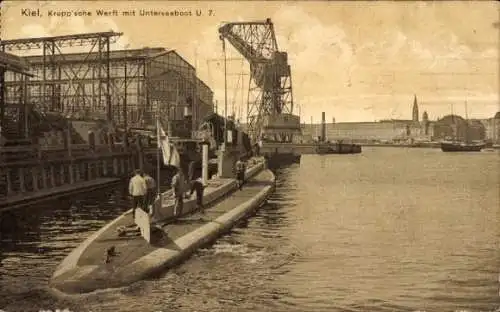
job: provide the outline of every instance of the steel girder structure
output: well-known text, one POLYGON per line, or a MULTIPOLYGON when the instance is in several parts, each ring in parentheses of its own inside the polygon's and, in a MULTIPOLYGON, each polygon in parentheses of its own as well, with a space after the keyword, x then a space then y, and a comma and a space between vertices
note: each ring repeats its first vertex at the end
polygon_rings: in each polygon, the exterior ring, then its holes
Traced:
POLYGON ((143 121, 142 114, 146 102, 145 77, 146 65, 147 59, 143 56, 137 56, 111 61, 112 71, 112 110, 116 125, 124 129, 131 127, 143 127, 143 121))
MULTIPOLYGON (((2 136, 2 131, 5 131, 5 117, 7 114, 12 121, 19 121, 19 120, 23 114, 22 110, 26 111, 26 80, 31 76, 28 72, 29 68, 29 64, 23 59, 17 56, 3 52, 0 52, 0 141, 2 136), (20 83, 18 92, 20 96, 17 100, 16 104, 12 111, 8 111, 5 99, 6 90, 5 79, 6 74, 11 74, 19 77, 20 83)), ((17 125, 21 128, 25 128, 24 135, 28 135, 27 126, 27 120, 25 117, 24 124, 17 125)))
POLYGON ((248 133, 253 140, 260 138, 264 121, 266 116, 278 115, 283 113, 292 114, 293 106, 291 71, 287 61, 287 52, 279 52, 273 25, 269 18, 265 21, 255 22, 242 22, 228 23, 219 28, 219 33, 225 50, 225 38, 229 41, 235 49, 247 59, 250 64, 250 73, 247 112, 248 133))
MULTIPOLYGON (((128 123, 133 124, 137 121, 139 108, 144 103, 145 91, 143 87, 145 66, 146 58, 139 53, 143 50, 130 50, 127 56, 124 51, 113 51, 110 56, 110 93, 111 109, 114 123, 118 126, 122 127, 126 127, 128 123)), ((65 100, 69 101, 73 98, 80 98, 84 96, 89 99, 89 102, 95 104, 100 96, 98 92, 99 88, 99 81, 92 72, 95 67, 92 63, 100 61, 94 58, 90 60, 85 59, 85 54, 65 54, 66 61, 59 60, 60 67, 65 68, 78 67, 82 70, 87 70, 91 71, 90 76, 79 80, 81 86, 82 94, 77 94, 74 92, 70 94, 62 94, 58 93, 51 103, 51 106, 37 106, 43 111, 55 111, 60 113, 69 118, 83 118, 87 117, 91 109, 77 105, 73 106, 65 105, 65 100)), ((41 100, 40 90, 43 83, 41 80, 33 80, 28 82, 31 92, 31 102, 39 104, 41 100)), ((43 70, 43 62, 39 56, 34 57, 27 57, 31 62, 32 72, 40 75, 43 70)), ((5 85, 13 88, 20 83, 11 78, 5 85)), ((70 82, 62 76, 60 80, 51 80, 55 84, 66 84, 70 82)))
POLYGON ((199 96, 197 102, 198 106, 197 111, 197 126, 199 127, 201 124, 203 119, 214 112, 213 92, 202 80, 198 79, 198 84, 196 89, 199 96))
POLYGON ((147 79, 147 88, 150 102, 152 102, 148 110, 149 115, 152 116, 159 112, 160 118, 164 124, 167 120, 178 122, 186 120, 189 115, 191 119, 191 130, 197 129, 202 119, 206 113, 212 110, 213 92, 196 75, 196 69, 175 51, 171 50, 154 56, 148 60, 147 79))
POLYGON ((195 92, 196 73, 194 67, 190 64, 174 51, 169 51, 164 53, 157 55, 148 60, 147 79, 147 88, 150 99, 155 101, 155 107, 150 108, 151 114, 156 114, 158 104, 163 114, 162 118, 166 120, 182 120, 184 117, 184 110, 187 108, 192 109, 193 102, 196 97, 195 92))
MULTIPOLYGON (((99 119, 113 120, 113 111, 111 103, 111 93, 112 85, 110 71, 110 44, 114 43, 122 33, 110 32, 102 32, 98 33, 92 33, 50 37, 17 39, 13 40, 5 40, 0 42, 0 48, 4 51, 16 51, 41 50, 41 54, 31 67, 36 73, 36 77, 29 83, 30 93, 30 101, 36 107, 46 111, 56 111, 72 117, 83 111, 91 112, 97 115, 99 119), (63 51, 66 47, 90 47, 90 51, 84 55, 84 63, 68 59, 63 51), (89 96, 88 84, 92 86, 91 95, 89 96)), ((11 84, 6 86, 8 96, 15 97, 18 82, 14 77, 11 84)))

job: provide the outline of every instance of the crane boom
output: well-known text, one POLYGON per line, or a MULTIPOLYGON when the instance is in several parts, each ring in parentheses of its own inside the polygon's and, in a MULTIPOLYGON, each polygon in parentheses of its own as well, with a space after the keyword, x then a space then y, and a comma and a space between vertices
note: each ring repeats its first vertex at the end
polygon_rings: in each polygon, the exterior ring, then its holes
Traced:
POLYGON ((291 73, 287 53, 279 51, 273 24, 270 19, 264 21, 228 23, 219 28, 220 38, 229 42, 250 64, 250 81, 248 103, 248 130, 252 139, 260 138, 263 130, 268 129, 267 133, 275 138, 272 140, 286 141, 291 140, 290 130, 296 131, 298 126, 300 132, 300 121, 297 121, 295 126, 289 127, 281 125, 279 131, 272 125, 278 120, 282 120, 294 119, 292 114, 293 108, 293 100, 291 78, 291 73), (283 119, 283 113, 293 117, 283 119))
POLYGON ((272 22, 269 19, 261 22, 242 22, 228 23, 219 28, 220 35, 226 38, 238 51, 243 56, 250 62, 258 61, 260 59, 264 60, 269 60, 278 49, 277 43, 272 22))

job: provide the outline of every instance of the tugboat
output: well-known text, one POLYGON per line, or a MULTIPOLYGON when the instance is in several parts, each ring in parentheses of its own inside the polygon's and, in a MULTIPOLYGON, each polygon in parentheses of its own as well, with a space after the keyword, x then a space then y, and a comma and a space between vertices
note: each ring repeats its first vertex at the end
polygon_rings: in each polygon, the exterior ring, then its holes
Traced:
POLYGON ((316 154, 322 155, 329 154, 357 154, 362 152, 361 145, 357 144, 353 144, 345 143, 341 140, 335 142, 318 142, 315 149, 316 154))
POLYGON ((331 154, 357 154, 362 152, 361 145, 357 144, 350 143, 346 143, 342 140, 336 140, 335 142, 331 142, 326 140, 326 119, 325 112, 322 112, 321 132, 321 136, 319 138, 318 142, 315 143, 315 150, 314 148, 315 153, 320 155, 331 154))

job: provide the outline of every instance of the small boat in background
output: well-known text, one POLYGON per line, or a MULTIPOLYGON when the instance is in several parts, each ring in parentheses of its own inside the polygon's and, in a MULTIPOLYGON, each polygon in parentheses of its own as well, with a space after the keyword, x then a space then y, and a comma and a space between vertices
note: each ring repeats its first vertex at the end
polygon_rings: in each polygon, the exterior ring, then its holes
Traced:
MULTIPOLYGON (((487 145, 483 142, 472 142, 469 137, 468 120, 467 106, 467 102, 465 102, 465 111, 466 117, 465 122, 466 120, 465 129, 465 140, 461 141, 457 139, 457 125, 453 122, 453 139, 450 141, 445 141, 441 142, 441 150, 444 152, 479 152, 487 145)), ((453 111, 452 114, 453 117, 453 111)))
POLYGON ((471 143, 454 141, 450 141, 448 142, 441 142, 441 148, 443 152, 479 152, 485 147, 485 143, 471 143))

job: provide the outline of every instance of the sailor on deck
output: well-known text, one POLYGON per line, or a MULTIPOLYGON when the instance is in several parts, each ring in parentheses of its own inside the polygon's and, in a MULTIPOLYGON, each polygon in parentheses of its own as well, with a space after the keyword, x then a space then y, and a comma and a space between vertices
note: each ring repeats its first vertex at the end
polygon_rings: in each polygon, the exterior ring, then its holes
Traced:
POLYGON ((185 187, 184 176, 182 170, 183 169, 178 168, 176 173, 172 179, 171 186, 173 190, 175 201, 175 213, 178 217, 182 215, 183 205, 183 198, 185 194, 185 187))
POLYGON ((240 157, 238 161, 236 163, 236 167, 238 186, 241 191, 245 178, 245 174, 246 166, 242 156, 240 157))
POLYGON ((149 208, 149 205, 152 205, 155 197, 155 193, 156 183, 154 179, 149 175, 148 174, 144 174, 143 176, 146 183, 147 189, 146 200, 146 204, 149 208))
POLYGON ((203 197, 204 185, 201 177, 191 182, 191 188, 190 195, 191 197, 194 192, 196 192, 196 198, 197 208, 203 213, 205 213, 203 205, 203 197))
POLYGON ((135 169, 135 175, 131 179, 129 183, 129 193, 133 199, 133 216, 135 220, 135 211, 137 207, 145 209, 145 197, 147 190, 146 182, 142 176, 141 177, 142 171, 139 169, 135 169))

